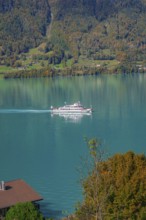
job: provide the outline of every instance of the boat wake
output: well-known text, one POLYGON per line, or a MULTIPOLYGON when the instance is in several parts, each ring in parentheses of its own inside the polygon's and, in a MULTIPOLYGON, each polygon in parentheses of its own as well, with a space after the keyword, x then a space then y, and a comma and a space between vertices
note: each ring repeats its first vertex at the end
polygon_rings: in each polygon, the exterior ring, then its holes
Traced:
POLYGON ((41 114, 50 112, 50 110, 44 110, 30 109, 0 109, 0 114, 9 114, 16 113, 14 114, 19 113, 35 113, 40 114, 41 112, 41 114))

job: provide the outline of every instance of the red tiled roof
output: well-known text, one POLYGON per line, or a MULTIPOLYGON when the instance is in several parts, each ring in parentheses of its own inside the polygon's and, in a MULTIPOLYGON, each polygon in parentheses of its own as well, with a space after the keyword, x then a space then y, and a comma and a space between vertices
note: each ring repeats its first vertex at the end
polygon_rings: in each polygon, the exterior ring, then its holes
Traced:
POLYGON ((42 200, 43 198, 36 192, 24 181, 22 179, 18 179, 13 181, 5 182, 5 190, 0 190, 0 209, 10 207, 15 204, 21 202, 33 202, 42 200))

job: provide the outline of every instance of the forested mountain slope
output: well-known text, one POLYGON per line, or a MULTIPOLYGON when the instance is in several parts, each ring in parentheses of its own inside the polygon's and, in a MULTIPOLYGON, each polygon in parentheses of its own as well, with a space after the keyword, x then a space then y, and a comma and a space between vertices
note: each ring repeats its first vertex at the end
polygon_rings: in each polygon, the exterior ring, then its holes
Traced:
POLYGON ((54 13, 54 26, 52 34, 52 42, 57 43, 63 47, 69 48, 76 59, 81 55, 88 57, 92 57, 95 59, 100 59, 108 57, 112 59, 113 58, 117 57, 121 59, 125 59, 132 54, 133 59, 144 59, 145 55, 146 33, 146 0, 77 0, 58 0, 54 1, 52 0, 48 0, 51 6, 54 13))
POLYGON ((32 66, 32 64, 39 64, 32 67, 33 68, 51 67, 55 65, 61 65, 57 68, 63 68, 75 66, 84 72, 85 62, 90 70, 92 60, 92 67, 96 68, 93 72, 97 72, 97 66, 103 67, 104 71, 109 68, 109 64, 110 62, 111 73, 114 69, 115 72, 124 67, 132 64, 137 68, 138 64, 143 65, 143 70, 146 69, 145 65, 146 59, 146 0, 62 0, 0 0, 0 64, 3 65, 14 67, 18 66, 26 69, 27 66, 32 66), (99 62, 106 60, 110 61, 108 64, 104 62, 99 62), (29 49, 35 48, 33 52, 29 49), (22 59, 21 54, 25 53, 22 59), (91 64, 87 64, 88 60, 91 64), (28 54, 25 52, 31 52, 28 54), (26 61, 24 62, 24 56, 26 61))
POLYGON ((40 44, 43 38, 46 34, 46 28, 50 21, 50 8, 47 0, 40 0, 42 1, 34 0, 1 0, 0 3, 0 50, 1 54, 4 54, 9 55, 13 53, 19 53, 28 51, 30 47, 35 47, 40 44))

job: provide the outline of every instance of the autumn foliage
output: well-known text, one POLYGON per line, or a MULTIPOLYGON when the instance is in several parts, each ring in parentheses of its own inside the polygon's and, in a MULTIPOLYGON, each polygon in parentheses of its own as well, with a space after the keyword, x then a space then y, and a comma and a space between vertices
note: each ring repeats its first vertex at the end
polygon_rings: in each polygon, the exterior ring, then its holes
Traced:
MULTIPOLYGON (((93 156, 95 163, 92 172, 88 176, 83 182, 84 195, 84 199, 83 203, 78 206, 76 213, 76 219, 85 220, 90 220, 94 219, 99 220, 142 220, 146 219, 146 162, 146 157, 143 155, 138 155, 132 152, 128 152, 124 154, 117 154, 105 161, 98 160, 98 154, 95 153, 93 156), (95 162, 95 156, 97 160, 95 162)), ((93 149, 91 153, 95 152, 93 149)))

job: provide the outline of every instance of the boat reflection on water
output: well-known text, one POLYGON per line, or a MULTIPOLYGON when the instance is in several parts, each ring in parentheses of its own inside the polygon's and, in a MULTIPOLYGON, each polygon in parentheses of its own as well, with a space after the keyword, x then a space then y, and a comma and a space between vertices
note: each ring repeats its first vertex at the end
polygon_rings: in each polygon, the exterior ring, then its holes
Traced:
POLYGON ((81 122, 81 119, 86 116, 91 117, 92 114, 90 113, 73 113, 75 114, 71 113, 73 114, 67 113, 52 113, 51 115, 52 117, 57 116, 62 117, 68 122, 77 123, 81 122))

